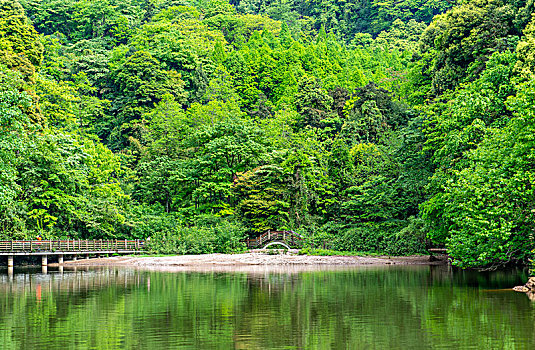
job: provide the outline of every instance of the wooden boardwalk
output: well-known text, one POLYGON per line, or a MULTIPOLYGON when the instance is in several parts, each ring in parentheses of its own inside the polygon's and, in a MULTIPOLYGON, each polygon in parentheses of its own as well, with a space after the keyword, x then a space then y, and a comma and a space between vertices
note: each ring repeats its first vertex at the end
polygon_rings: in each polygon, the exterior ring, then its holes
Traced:
POLYGON ((132 254, 144 252, 144 241, 140 240, 39 240, 14 240, 10 241, 0 241, 0 256, 8 256, 8 266, 13 266, 13 260, 14 256, 42 256, 42 265, 47 266, 47 257, 53 255, 58 256, 58 262, 61 264, 65 255, 71 255, 75 257, 81 255, 122 254, 132 254))

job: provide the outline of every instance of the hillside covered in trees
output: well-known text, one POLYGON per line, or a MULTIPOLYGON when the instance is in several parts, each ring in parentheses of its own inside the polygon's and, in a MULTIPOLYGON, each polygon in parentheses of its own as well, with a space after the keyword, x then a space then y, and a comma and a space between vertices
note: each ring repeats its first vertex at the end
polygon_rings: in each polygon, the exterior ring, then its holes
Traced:
POLYGON ((49 238, 151 238, 159 251, 173 253, 231 252, 242 248, 242 239, 272 229, 292 229, 304 235, 309 245, 326 244, 334 250, 409 254, 423 252, 427 244, 445 245, 459 267, 494 266, 529 261, 535 239, 535 24, 532 0, 405 1, 193 0, 0 0, 0 236, 4 239, 18 239, 40 235, 49 238))

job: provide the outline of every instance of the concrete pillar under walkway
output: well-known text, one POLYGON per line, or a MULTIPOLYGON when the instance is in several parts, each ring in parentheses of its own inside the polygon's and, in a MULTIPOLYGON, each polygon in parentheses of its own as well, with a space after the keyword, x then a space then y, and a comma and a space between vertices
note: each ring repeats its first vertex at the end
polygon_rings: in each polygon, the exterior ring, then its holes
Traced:
POLYGON ((42 266, 47 266, 48 264, 48 259, 47 255, 43 255, 42 258, 42 266))
POLYGON ((13 267, 14 265, 14 257, 15 256, 11 255, 9 257, 8 255, 8 259, 7 266, 9 267, 13 267))
POLYGON ((59 256, 58 254, 58 264, 61 265, 64 263, 64 257, 61 253, 59 256))

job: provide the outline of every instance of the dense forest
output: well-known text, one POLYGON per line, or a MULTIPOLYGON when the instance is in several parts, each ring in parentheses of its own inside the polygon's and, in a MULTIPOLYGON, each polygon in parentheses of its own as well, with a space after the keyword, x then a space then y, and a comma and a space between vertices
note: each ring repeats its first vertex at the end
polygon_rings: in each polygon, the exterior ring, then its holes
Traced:
POLYGON ((242 239, 272 229, 291 229, 303 234, 309 246, 326 246, 332 250, 409 254, 423 252, 428 245, 445 246, 456 264, 463 267, 492 267, 529 261, 534 246, 535 212, 535 24, 532 0, 401 1, 201 0, 0 0, 0 236, 6 240, 42 236, 48 238, 150 238, 155 250, 171 253, 231 252, 243 249, 242 239))

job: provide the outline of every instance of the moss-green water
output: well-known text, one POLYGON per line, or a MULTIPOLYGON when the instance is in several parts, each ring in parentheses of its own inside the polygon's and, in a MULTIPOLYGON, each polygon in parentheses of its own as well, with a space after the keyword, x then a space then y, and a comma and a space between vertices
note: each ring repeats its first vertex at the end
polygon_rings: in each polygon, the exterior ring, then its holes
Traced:
POLYGON ((521 283, 526 276, 522 271, 485 273, 454 271, 447 267, 402 267, 393 266, 298 272, 288 268, 272 272, 259 269, 250 273, 179 273, 110 269, 40 273, 18 271, 10 278, 4 270, 0 280, 0 342, 2 349, 211 349, 295 349, 531 349, 535 348, 535 308, 525 295, 501 289, 521 283))

